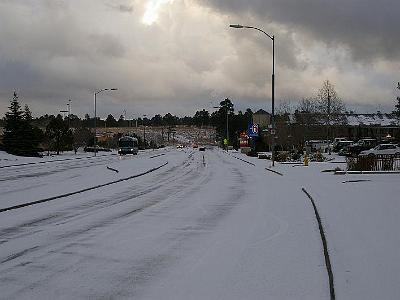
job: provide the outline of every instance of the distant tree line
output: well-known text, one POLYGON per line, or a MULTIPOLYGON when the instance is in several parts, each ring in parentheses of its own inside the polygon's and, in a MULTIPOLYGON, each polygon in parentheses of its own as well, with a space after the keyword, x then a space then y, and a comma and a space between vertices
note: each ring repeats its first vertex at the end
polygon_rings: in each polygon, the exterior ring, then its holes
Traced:
MULTIPOLYGON (((39 152, 48 151, 53 151, 58 154, 62 151, 76 150, 79 147, 93 145, 93 134, 91 130, 94 126, 94 118, 91 118, 87 113, 83 119, 73 114, 64 117, 59 114, 55 116, 46 114, 34 119, 27 104, 22 110, 18 95, 15 91, 10 102, 9 110, 1 121, 0 125, 4 127, 4 132, 0 149, 12 154, 26 156, 38 156, 39 152)), ((170 128, 179 125, 185 125, 201 127, 208 126, 212 126, 216 128, 218 133, 218 137, 222 140, 225 136, 226 124, 226 114, 228 109, 229 124, 230 130, 230 139, 234 140, 241 130, 245 130, 252 119, 252 111, 248 108, 245 113, 239 112, 235 114, 231 100, 227 99, 221 102, 218 110, 211 113, 204 109, 198 111, 191 117, 179 117, 168 113, 163 116, 157 114, 151 118, 144 117, 132 120, 126 120, 122 114, 117 121, 111 113, 103 120, 97 117, 96 122, 97 127, 132 127, 145 125, 146 126, 161 126, 170 128)))
MULTIPOLYGON (((93 135, 91 130, 94 126, 94 118, 86 114, 82 119, 73 114, 66 117, 50 115, 46 114, 37 118, 33 118, 29 108, 26 104, 22 110, 16 91, 14 93, 8 111, 5 116, 0 122, 0 126, 4 127, 3 141, 0 147, 7 152, 19 155, 35 155, 39 152, 45 150, 58 152, 75 149, 84 146, 93 144, 93 135)), ((178 117, 170 113, 163 115, 157 114, 152 117, 146 117, 134 119, 125 119, 124 115, 120 115, 118 121, 111 113, 104 119, 96 118, 96 126, 104 128, 111 127, 160 126, 169 128, 180 125, 185 125, 201 127, 210 126, 216 128, 217 136, 221 143, 226 136, 226 121, 228 117, 229 137, 230 144, 237 148, 240 132, 245 131, 252 120, 253 113, 251 109, 235 112, 234 105, 230 99, 226 99, 220 102, 216 110, 211 113, 205 109, 197 111, 193 116, 178 117)), ((288 120, 288 115, 294 113, 295 122, 302 125, 320 124, 324 125, 346 124, 346 107, 331 83, 326 79, 314 97, 300 99, 295 107, 291 106, 290 102, 280 101, 280 105, 276 111, 276 122, 288 120)), ((400 118, 400 96, 396 100, 394 113, 400 118)), ((400 84, 396 87, 400 90, 400 84)))

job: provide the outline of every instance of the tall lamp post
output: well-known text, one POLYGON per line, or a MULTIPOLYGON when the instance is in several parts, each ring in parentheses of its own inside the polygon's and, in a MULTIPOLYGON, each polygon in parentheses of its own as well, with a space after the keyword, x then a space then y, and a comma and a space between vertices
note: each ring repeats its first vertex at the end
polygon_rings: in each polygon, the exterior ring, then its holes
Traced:
POLYGON ((60 110, 61 113, 63 113, 63 119, 65 119, 65 113, 68 113, 68 110, 60 110))
POLYGON ((146 145, 145 130, 145 120, 144 120, 147 116, 145 113, 143 116, 143 121, 142 119, 143 125, 143 138, 144 150, 146 149, 146 145))
POLYGON ((237 24, 238 25, 230 25, 231 28, 240 29, 253 29, 258 31, 262 33, 272 40, 272 94, 272 108, 271 123, 272 127, 271 131, 272 139, 272 166, 274 166, 275 158, 275 107, 274 103, 275 99, 275 36, 269 34, 263 30, 256 27, 250 26, 241 25, 237 24))
POLYGON ((99 94, 104 91, 115 91, 118 89, 116 88, 107 88, 99 90, 95 92, 94 93, 94 153, 95 157, 97 153, 96 145, 97 147, 97 142, 96 138, 97 132, 96 122, 97 116, 97 94, 99 94))
POLYGON ((69 99, 67 104, 68 108, 68 126, 70 129, 70 122, 71 108, 71 100, 69 99))

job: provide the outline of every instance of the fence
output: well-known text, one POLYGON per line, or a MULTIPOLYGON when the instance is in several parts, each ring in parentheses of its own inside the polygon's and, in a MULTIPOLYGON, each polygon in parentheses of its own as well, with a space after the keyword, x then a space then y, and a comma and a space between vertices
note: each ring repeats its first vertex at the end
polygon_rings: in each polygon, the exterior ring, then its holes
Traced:
POLYGON ((367 156, 362 156, 347 158, 347 169, 350 171, 400 171, 400 154, 379 154, 381 155, 367 156))

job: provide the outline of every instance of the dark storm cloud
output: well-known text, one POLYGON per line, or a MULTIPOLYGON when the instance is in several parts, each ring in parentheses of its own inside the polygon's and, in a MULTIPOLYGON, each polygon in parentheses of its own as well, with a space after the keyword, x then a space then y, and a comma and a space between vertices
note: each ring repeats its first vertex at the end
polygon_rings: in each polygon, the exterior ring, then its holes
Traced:
POLYGON ((263 108, 271 95, 271 40, 260 36, 259 32, 243 32, 228 28, 229 23, 236 22, 259 26, 277 36, 276 50, 277 62, 277 103, 282 99, 296 99, 312 95, 319 87, 324 79, 331 79, 344 99, 360 103, 389 103, 394 96, 391 91, 394 75, 398 74, 399 40, 397 36, 398 18, 394 16, 399 6, 396 1, 386 0, 366 5, 366 1, 269 0, 257 1, 176 0, 172 1, 140 0, 88 0, 82 1, 48 0, 0 0, 0 116, 5 113, 14 89, 20 92, 22 102, 32 104, 31 110, 37 114, 59 112, 69 98, 73 100, 73 109, 82 115, 93 112, 93 92, 103 87, 118 87, 118 92, 101 94, 99 98, 99 114, 119 114, 123 111, 139 114, 165 113, 192 114, 198 109, 209 109, 209 101, 217 102, 229 96, 237 106, 243 109, 248 105, 255 109, 258 102, 263 108))
POLYGON ((400 1, 395 0, 309 0, 207 0, 205 2, 225 13, 234 13, 241 17, 238 21, 246 20, 247 15, 257 15, 260 23, 271 22, 281 24, 291 31, 310 35, 313 40, 323 42, 333 47, 337 45, 348 47, 356 60, 367 60, 372 58, 399 59, 400 55, 400 40, 397 35, 400 27, 400 1))

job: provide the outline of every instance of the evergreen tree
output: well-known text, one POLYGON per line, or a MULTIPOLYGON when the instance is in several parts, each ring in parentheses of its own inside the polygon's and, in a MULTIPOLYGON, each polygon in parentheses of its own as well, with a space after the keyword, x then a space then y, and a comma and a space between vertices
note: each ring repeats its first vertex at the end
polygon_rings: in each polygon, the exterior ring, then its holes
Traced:
POLYGON ((118 118, 117 126, 120 127, 125 127, 125 119, 124 115, 120 115, 119 120, 118 118))
POLYGON ((160 114, 156 114, 151 120, 152 125, 155 126, 162 126, 163 124, 163 119, 161 115, 160 114))
MULTIPOLYGON (((234 105, 229 98, 224 99, 226 100, 221 101, 219 106, 219 110, 211 115, 211 122, 213 126, 216 126, 216 130, 219 137, 222 142, 224 138, 227 138, 226 131, 227 133, 227 125, 230 126, 233 119, 234 111, 234 105), (227 122, 227 117, 228 119, 228 125, 227 122)), ((233 141, 233 134, 232 130, 229 130, 229 141, 233 141)))
POLYGON ((24 125, 23 113, 21 109, 21 105, 19 104, 17 92, 14 91, 13 99, 11 100, 11 104, 9 107, 9 111, 6 113, 3 140, 3 146, 4 150, 11 154, 20 155, 24 155, 24 143, 22 131, 23 131, 24 125))
POLYGON ((206 126, 208 126, 210 121, 210 117, 209 112, 204 109, 200 111, 197 111, 193 117, 193 124, 199 127, 206 126))
POLYGON ((61 115, 56 116, 58 117, 52 119, 46 128, 46 136, 48 140, 48 144, 49 150, 53 150, 57 151, 57 156, 60 151, 72 150, 73 146, 73 138, 72 131, 68 127, 67 122, 63 120, 61 115))
POLYGON ((22 144, 22 148, 25 155, 30 156, 36 156, 38 151, 38 144, 42 141, 43 137, 43 133, 39 128, 32 126, 32 114, 28 106, 29 105, 25 105, 23 113, 22 128, 21 132, 22 144))
POLYGON ((118 125, 118 123, 112 114, 109 114, 105 122, 106 122, 106 126, 109 127, 117 127, 118 125))

